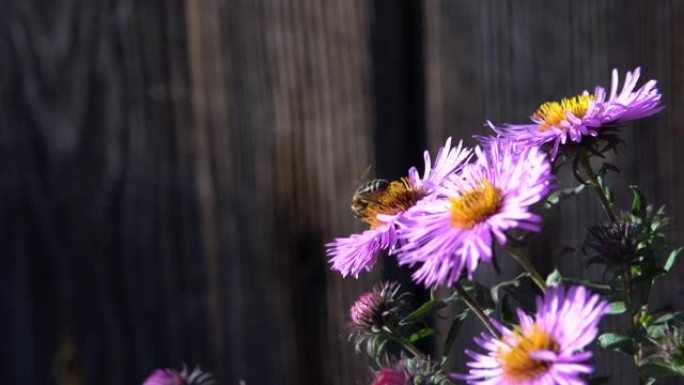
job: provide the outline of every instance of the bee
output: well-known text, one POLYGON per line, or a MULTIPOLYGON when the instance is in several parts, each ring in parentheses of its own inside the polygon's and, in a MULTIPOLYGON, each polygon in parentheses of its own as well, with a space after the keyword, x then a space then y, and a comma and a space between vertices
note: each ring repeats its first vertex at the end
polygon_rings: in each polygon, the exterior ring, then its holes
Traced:
POLYGON ((365 218, 365 211, 369 203, 376 202, 378 197, 386 190, 389 185, 389 181, 382 179, 372 179, 359 186, 352 197, 351 209, 355 217, 361 219, 365 218))

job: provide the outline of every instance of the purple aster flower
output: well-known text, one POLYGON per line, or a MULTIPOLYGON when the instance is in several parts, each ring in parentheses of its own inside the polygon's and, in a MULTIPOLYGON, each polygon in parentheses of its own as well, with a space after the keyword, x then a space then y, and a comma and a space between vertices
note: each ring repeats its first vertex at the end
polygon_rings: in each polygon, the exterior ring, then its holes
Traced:
POLYGON ((383 250, 388 250, 397 242, 395 227, 393 223, 388 223, 377 228, 373 228, 365 231, 360 234, 353 234, 346 238, 338 238, 332 243, 327 244, 327 254, 331 259, 332 265, 332 269, 341 272, 344 278, 349 274, 357 277, 360 272, 364 270, 369 271, 375 264, 378 257, 383 250))
POLYGON ((534 317, 528 316, 519 309, 518 314, 520 325, 514 329, 499 326, 502 333, 500 338, 485 334, 475 338, 475 342, 487 351, 486 354, 465 350, 473 360, 467 364, 470 369, 467 375, 451 375, 455 378, 467 380, 471 384, 503 385, 570 384, 578 385, 587 383, 579 376, 593 372, 593 367, 586 362, 592 356, 591 352, 583 350, 597 337, 599 319, 607 312, 608 304, 597 295, 592 295, 584 287, 578 286, 572 287, 567 290, 560 285, 549 288, 543 297, 537 297, 537 310, 534 317))
POLYGON ((424 200, 399 220, 401 227, 397 234, 402 246, 397 254, 401 265, 421 265, 413 274, 413 279, 429 287, 444 284, 451 285, 459 279, 461 272, 465 267, 470 279, 480 260, 490 262, 492 255, 492 242, 494 238, 502 245, 506 242, 505 230, 520 228, 531 231, 539 231, 540 216, 530 212, 530 207, 542 199, 551 187, 551 167, 546 157, 537 147, 515 148, 513 142, 506 140, 490 141, 487 146, 474 148, 477 158, 475 162, 466 166, 458 173, 453 175, 437 189, 438 199, 424 200))
POLYGON ((345 277, 350 274, 356 277, 363 270, 369 270, 373 267, 382 251, 392 251, 397 241, 396 232, 397 228, 396 221, 408 210, 415 206, 418 201, 429 196, 435 186, 439 185, 452 174, 457 171, 470 156, 470 150, 464 148, 461 141, 457 147, 451 148, 451 137, 438 152, 433 168, 428 151, 424 152, 425 170, 422 177, 414 166, 410 169, 407 176, 385 184, 376 191, 371 199, 364 200, 362 210, 357 209, 357 216, 362 220, 370 225, 370 229, 360 234, 354 234, 345 238, 338 238, 333 242, 326 245, 328 255, 332 264, 332 269, 338 271, 345 277))
POLYGON ((142 385, 215 385, 216 382, 210 373, 204 372, 197 367, 190 372, 189 372, 185 366, 181 372, 173 369, 156 369, 145 381, 142 385))
POLYGON ((560 145, 565 144, 568 140, 580 143, 583 136, 598 136, 601 127, 607 124, 628 121, 653 115, 665 109, 661 104, 661 95, 656 87, 656 80, 651 80, 645 83, 641 88, 634 90, 640 75, 640 68, 636 68, 633 72, 628 72, 622 89, 618 94, 618 71, 613 69, 610 94, 608 96, 604 87, 596 86, 593 95, 586 90, 579 95, 569 98, 564 98, 560 101, 547 102, 541 105, 531 116, 532 124, 494 126, 488 122, 490 126, 501 136, 530 144, 540 145, 547 143, 553 143, 551 151, 552 160, 556 157, 560 145))

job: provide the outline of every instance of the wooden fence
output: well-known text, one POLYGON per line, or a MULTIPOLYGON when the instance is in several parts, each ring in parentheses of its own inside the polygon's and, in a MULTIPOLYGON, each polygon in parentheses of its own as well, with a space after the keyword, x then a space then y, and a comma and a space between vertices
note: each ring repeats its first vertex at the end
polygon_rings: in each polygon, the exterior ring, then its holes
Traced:
MULTIPOLYGON (((659 116, 628 125, 623 134, 627 144, 615 160, 623 172, 615 183, 642 185, 649 199, 666 204, 673 219, 672 241, 684 244, 684 175, 679 169, 684 160, 684 8, 681 1, 363 0, 169 0, 165 1, 5 0, 0 20, 0 213, 2 337, 0 347, 5 384, 138 384, 155 367, 179 366, 182 362, 200 363, 231 385, 244 378, 248 384, 370 384, 367 363, 343 337, 349 304, 382 275, 396 274, 391 264, 354 281, 328 271, 323 243, 361 228, 347 211, 350 196, 369 164, 379 176, 397 177, 418 161, 425 146, 433 151, 449 136, 467 139, 482 131, 485 118, 497 122, 521 122, 539 103, 609 82, 612 67, 624 71, 642 65, 645 78, 657 78, 668 109, 659 116)), ((580 255, 556 255, 551 251, 580 242, 587 227, 602 217, 593 197, 586 194, 570 200, 547 219, 544 238, 533 245, 534 258, 545 273, 558 264, 564 274, 579 276, 583 271, 580 255)), ((614 372, 616 384, 637 384, 628 359, 600 352, 596 362, 600 373, 614 372)), ((671 279, 658 285, 656 300, 683 305, 682 263, 671 279)), ((493 272, 482 271, 479 279, 493 283, 493 272)), ((627 188, 618 191, 618 200, 628 200, 627 188)), ((515 266, 505 265, 504 275, 516 274, 515 266)), ((461 356, 454 357, 453 368, 462 368, 461 356)))

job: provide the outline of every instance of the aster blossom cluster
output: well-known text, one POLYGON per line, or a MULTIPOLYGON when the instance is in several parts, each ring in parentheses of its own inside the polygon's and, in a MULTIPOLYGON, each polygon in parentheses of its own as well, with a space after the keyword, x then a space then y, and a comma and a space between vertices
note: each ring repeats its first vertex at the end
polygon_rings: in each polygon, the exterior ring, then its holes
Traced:
POLYGON ((623 208, 615 201, 613 188, 608 182, 607 173, 620 171, 606 160, 598 171, 593 161, 616 149, 623 123, 655 115, 664 109, 655 79, 638 86, 641 70, 628 71, 621 87, 618 72, 614 69, 610 89, 599 86, 572 97, 542 104, 530 117, 531 123, 496 126, 487 120, 493 136, 475 136, 475 145, 451 147, 451 138, 440 148, 433 166, 426 150, 423 176, 414 167, 396 181, 374 180, 362 186, 352 198, 352 211, 369 229, 325 245, 332 268, 344 277, 373 269, 382 256, 410 272, 413 283, 430 290, 430 298, 421 302, 396 283, 385 283, 359 296, 350 309, 353 339, 379 364, 369 383, 376 385, 440 385, 462 383, 489 385, 578 385, 591 383, 596 370, 591 361, 595 345, 633 358, 641 383, 653 383, 661 376, 684 376, 682 312, 651 310, 648 300, 654 283, 669 273, 682 249, 667 243, 668 220, 664 210, 649 203, 639 187, 629 185, 633 198, 631 206, 623 208), (593 191, 607 217, 591 227, 580 245, 564 245, 583 254, 575 256, 578 265, 603 267, 601 278, 567 276, 557 269, 541 274, 533 262, 549 255, 530 255, 530 235, 554 236, 545 232, 544 219, 549 210, 564 202, 563 197, 593 191), (474 315, 486 331, 473 338, 471 346, 455 346, 462 323, 474 315), (478 282, 478 271, 484 265, 492 265, 502 283, 489 287, 478 282), (524 272, 511 279, 498 271, 498 259, 510 257, 524 272), (604 317, 624 317, 630 325, 629 330, 600 330, 604 317), (465 373, 447 370, 452 352, 460 350, 467 359, 465 373), (440 351, 421 349, 423 340, 444 337, 440 351), (569 163, 575 180, 564 180, 558 170, 569 163), (435 327, 434 319, 450 319, 447 329, 435 327), (440 298, 445 289, 452 294, 440 298))
POLYGON ((377 213, 377 219, 383 223, 362 233, 339 239, 327 245, 333 269, 341 272, 345 276, 350 273, 356 277, 361 270, 369 270, 375 263, 381 251, 386 250, 403 265, 421 265, 413 276, 428 287, 456 282, 464 268, 471 277, 480 261, 490 262, 492 255, 491 240, 496 239, 501 245, 506 243, 505 230, 519 228, 535 231, 539 230, 540 217, 529 210, 532 205, 540 201, 550 189, 552 178, 550 164, 546 156, 535 147, 520 151, 515 150, 513 141, 502 140, 486 142, 470 150, 459 145, 455 151, 449 148, 449 139, 438 155, 434 168, 430 167, 429 155, 425 154, 426 164, 424 176, 420 179, 415 168, 409 170, 411 185, 423 190, 424 194, 399 213, 377 213), (472 162, 466 163, 472 153, 476 154, 472 162))

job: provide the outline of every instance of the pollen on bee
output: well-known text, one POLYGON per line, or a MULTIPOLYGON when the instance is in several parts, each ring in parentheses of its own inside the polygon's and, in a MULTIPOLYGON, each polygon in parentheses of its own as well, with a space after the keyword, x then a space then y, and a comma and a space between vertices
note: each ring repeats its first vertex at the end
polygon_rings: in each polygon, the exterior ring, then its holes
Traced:
POLYGON ((423 188, 413 186, 408 178, 404 177, 390 183, 384 191, 373 201, 369 203, 365 210, 363 220, 371 225, 371 229, 382 225, 383 222, 377 218, 377 214, 390 215, 396 215, 412 207, 421 199, 427 195, 427 191, 423 188))
POLYGON ((448 198, 451 204, 451 224, 460 229, 471 229, 477 224, 484 221, 499 211, 503 202, 503 195, 501 190, 492 185, 487 179, 483 178, 480 183, 476 187, 461 194, 460 196, 448 198))
POLYGON ((538 128, 541 132, 547 131, 552 127, 562 128, 558 125, 564 120, 566 120, 569 113, 578 118, 582 118, 587 112, 591 103, 596 97, 591 94, 583 94, 568 98, 564 98, 559 102, 554 101, 542 104, 532 116, 536 119, 541 122, 538 128))

